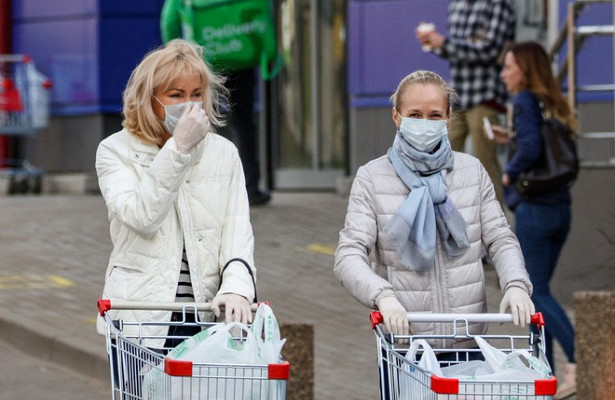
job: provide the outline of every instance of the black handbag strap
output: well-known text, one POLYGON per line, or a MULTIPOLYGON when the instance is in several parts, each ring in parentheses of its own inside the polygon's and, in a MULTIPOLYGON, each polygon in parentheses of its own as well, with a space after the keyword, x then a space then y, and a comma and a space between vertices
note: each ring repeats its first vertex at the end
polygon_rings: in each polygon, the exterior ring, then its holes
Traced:
POLYGON ((240 258, 233 258, 226 263, 222 269, 220 275, 220 279, 218 287, 218 291, 219 291, 222 285, 224 272, 225 272, 228 266, 233 262, 240 262, 247 270, 251 278, 254 288, 254 303, 258 303, 257 296, 257 292, 254 274, 251 268, 248 263, 244 260, 240 258))

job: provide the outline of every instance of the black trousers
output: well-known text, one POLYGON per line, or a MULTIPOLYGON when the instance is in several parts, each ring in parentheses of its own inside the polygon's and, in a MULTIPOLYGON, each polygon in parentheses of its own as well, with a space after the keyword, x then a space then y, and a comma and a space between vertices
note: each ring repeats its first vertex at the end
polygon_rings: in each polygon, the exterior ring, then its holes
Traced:
POLYGON ((230 90, 230 114, 229 121, 231 132, 231 140, 234 142, 238 149, 246 181, 246 187, 249 195, 253 194, 257 191, 260 178, 260 174, 258 152, 258 133, 254 108, 256 97, 257 84, 256 69, 250 68, 233 72, 228 75, 225 85, 230 90))

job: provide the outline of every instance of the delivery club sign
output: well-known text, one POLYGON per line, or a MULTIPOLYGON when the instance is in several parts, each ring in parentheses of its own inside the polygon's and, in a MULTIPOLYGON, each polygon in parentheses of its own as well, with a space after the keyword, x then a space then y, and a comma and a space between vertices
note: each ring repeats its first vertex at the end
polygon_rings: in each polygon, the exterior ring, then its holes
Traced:
POLYGON ((265 22, 261 20, 255 20, 238 24, 228 23, 220 27, 204 27, 201 31, 201 42, 205 47, 207 55, 213 57, 246 51, 245 47, 248 42, 246 38, 251 37, 261 37, 264 35, 266 28, 265 22))

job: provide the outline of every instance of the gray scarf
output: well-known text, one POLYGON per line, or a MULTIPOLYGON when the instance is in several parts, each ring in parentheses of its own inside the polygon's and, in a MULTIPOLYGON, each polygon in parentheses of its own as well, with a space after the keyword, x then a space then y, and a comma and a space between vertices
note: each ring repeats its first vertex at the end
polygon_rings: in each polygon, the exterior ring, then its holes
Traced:
POLYGON ((435 264, 436 240, 436 229, 440 235, 446 254, 450 257, 462 255, 470 245, 466 230, 467 224, 447 195, 447 188, 442 175, 443 170, 452 171, 454 159, 448 138, 444 137, 437 151, 431 154, 416 150, 398 133, 395 138, 393 145, 389 150, 388 156, 398 176, 411 191, 407 198, 384 228, 384 232, 393 242, 396 253, 404 265, 410 270, 425 271, 432 269, 435 264))

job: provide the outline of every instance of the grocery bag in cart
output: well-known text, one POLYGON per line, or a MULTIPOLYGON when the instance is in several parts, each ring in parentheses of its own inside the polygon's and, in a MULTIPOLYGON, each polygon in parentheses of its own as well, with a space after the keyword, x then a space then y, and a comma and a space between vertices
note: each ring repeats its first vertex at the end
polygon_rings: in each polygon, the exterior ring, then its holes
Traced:
POLYGON ((380 313, 374 311, 370 317, 378 345, 378 361, 380 376, 381 399, 393 400, 550 400, 556 390, 557 382, 546 360, 544 345, 544 322, 540 313, 532 316, 532 322, 538 329, 538 334, 531 332, 520 334, 472 334, 469 329, 470 323, 512 323, 512 316, 508 314, 452 314, 408 313, 409 322, 444 324, 440 328, 447 326, 453 329, 441 329, 439 334, 419 335, 394 335, 386 330, 380 313))
MULTIPOLYGON (((250 326, 237 322, 226 324, 216 324, 181 343, 169 352, 166 362, 174 360, 179 362, 190 361, 194 366, 201 365, 216 372, 197 382, 180 377, 171 377, 170 391, 170 399, 241 399, 250 400, 283 399, 285 394, 285 382, 277 380, 263 382, 246 375, 254 371, 248 367, 256 364, 264 366, 281 362, 280 354, 285 340, 280 337, 279 326, 271 308, 266 304, 260 304, 254 316, 254 323, 250 326)), ((162 366, 146 372, 143 384, 144 396, 146 400, 160 400, 169 398, 164 392, 170 388, 161 387, 160 383, 164 369, 162 366)))
POLYGON ((243 326, 236 333, 232 327, 224 330, 225 324, 200 320, 199 314, 211 311, 211 303, 176 303, 136 302, 105 299, 98 299, 98 310, 104 322, 113 399, 150 400, 218 400, 225 399, 285 400, 286 396, 286 386, 290 373, 290 363, 280 360, 280 353, 284 340, 280 339, 278 326, 270 307, 262 307, 259 313, 257 303, 250 306, 255 315, 255 323, 249 327, 243 326), (203 342, 215 337, 219 340, 224 338, 224 345, 237 350, 254 350, 255 346, 246 344, 247 340, 257 341, 256 352, 246 351, 248 361, 237 359, 233 362, 195 362, 178 358, 170 355, 194 349, 197 337, 203 342), (147 320, 113 319, 111 310, 140 310, 171 311, 178 317, 165 322, 147 320), (199 336, 177 336, 170 330, 198 327, 199 336), (183 346, 167 347, 179 338, 184 339, 183 346), (168 327, 169 331, 166 335, 150 328, 168 327), (163 348, 147 346, 162 341, 163 348), (253 363, 255 357, 257 364, 253 363))
MULTIPOLYGON (((409 374, 401 376, 402 381, 400 385, 403 399, 415 399, 412 393, 416 392, 412 386, 418 384, 418 380, 409 378, 414 371, 410 366, 415 362, 423 371, 427 371, 433 375, 446 378, 454 378, 464 381, 476 382, 469 391, 467 386, 461 386, 458 395, 465 395, 464 400, 475 399, 471 395, 476 394, 479 383, 484 381, 486 387, 480 388, 481 396, 475 398, 483 400, 511 400, 533 395, 533 385, 536 380, 548 379, 552 372, 547 364, 524 349, 518 349, 506 353, 492 346, 480 336, 475 336, 475 340, 482 353, 484 360, 473 360, 454 364, 441 368, 434 350, 425 339, 413 340, 405 357, 409 362, 406 366, 409 374), (492 385, 488 382, 496 382, 500 383, 513 382, 524 383, 520 385, 492 385), (422 348, 422 355, 417 358, 418 348, 422 348)), ((446 399, 447 395, 440 395, 439 398, 446 399)))

